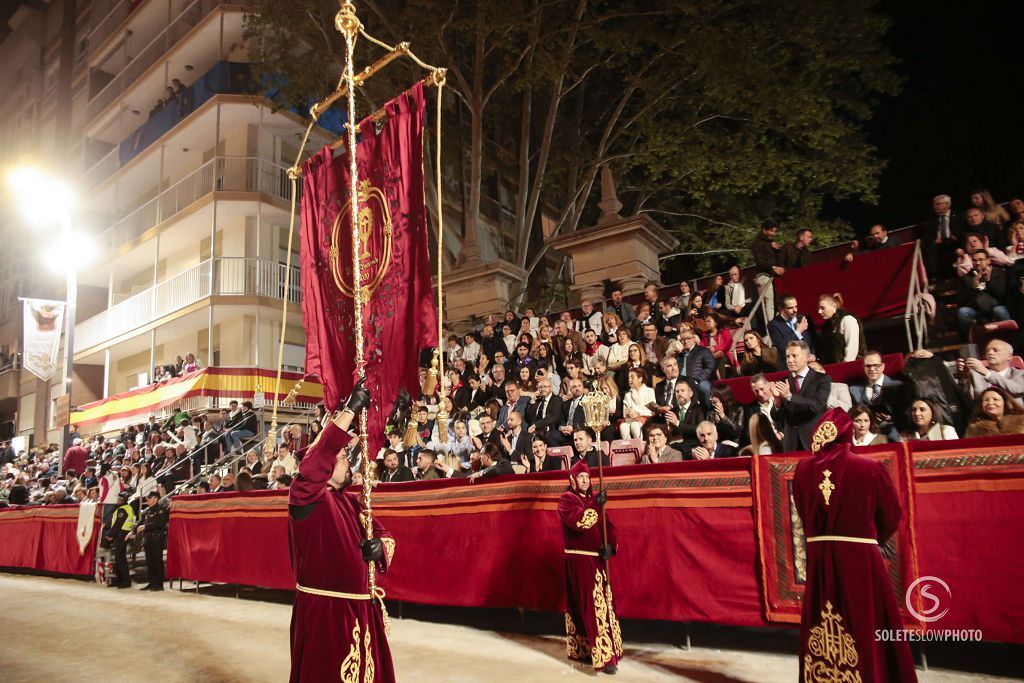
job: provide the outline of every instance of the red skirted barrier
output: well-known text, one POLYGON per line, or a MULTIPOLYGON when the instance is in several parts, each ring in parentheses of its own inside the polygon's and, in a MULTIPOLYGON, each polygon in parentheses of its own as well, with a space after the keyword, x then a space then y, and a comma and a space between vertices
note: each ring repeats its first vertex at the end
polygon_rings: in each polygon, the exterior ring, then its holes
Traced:
POLYGON ((77 535, 79 509, 77 505, 16 507, 0 510, 0 567, 21 568, 70 575, 92 575, 96 545, 99 534, 99 515, 95 515, 93 533, 84 551, 80 553, 77 535))
POLYGON ((801 310, 809 313, 818 326, 823 322, 817 312, 818 296, 841 292, 846 309, 862 320, 872 320, 899 316, 906 311, 908 293, 913 273, 913 263, 916 244, 910 243, 893 248, 857 255, 852 263, 837 259, 789 270, 775 280, 777 297, 782 294, 791 294, 797 297, 801 310))
MULTIPOLYGON (((750 625, 797 622, 802 585, 798 565, 803 532, 794 529, 786 507, 788 480, 798 456, 783 455, 613 468, 606 469, 610 512, 617 526, 620 549, 612 564, 618 609, 624 617, 750 625)), ((931 628, 981 628, 987 641, 1024 642, 1017 625, 1024 620, 1024 569, 1017 558, 1020 530, 1024 524, 1024 438, 1018 436, 966 441, 894 444, 864 450, 887 463, 899 488, 905 515, 895 543, 896 558, 889 567, 898 594, 918 576, 937 576, 950 587, 949 613, 931 628)), ((555 502, 565 487, 564 472, 547 472, 471 484, 462 479, 379 486, 374 495, 375 511, 397 539, 395 559, 382 583, 392 599, 426 604, 559 610, 562 603, 562 551, 555 502)), ((180 497, 175 502, 170 525, 168 576, 279 588, 292 588, 286 533, 284 491, 180 497)))

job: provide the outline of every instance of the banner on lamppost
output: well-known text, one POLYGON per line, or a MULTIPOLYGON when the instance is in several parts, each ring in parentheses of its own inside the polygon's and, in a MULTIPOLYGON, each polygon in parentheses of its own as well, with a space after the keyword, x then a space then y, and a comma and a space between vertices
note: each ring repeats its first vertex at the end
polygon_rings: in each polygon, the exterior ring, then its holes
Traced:
POLYGON ((44 381, 53 378, 58 367, 58 357, 66 303, 61 301, 24 298, 23 303, 23 342, 22 361, 23 367, 44 381))

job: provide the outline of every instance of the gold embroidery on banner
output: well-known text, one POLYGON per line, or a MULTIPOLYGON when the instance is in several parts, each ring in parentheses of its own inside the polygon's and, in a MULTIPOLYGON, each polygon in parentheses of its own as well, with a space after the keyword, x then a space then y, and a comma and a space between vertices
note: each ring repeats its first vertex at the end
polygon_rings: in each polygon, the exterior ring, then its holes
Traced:
POLYGON ((371 647, 371 628, 369 623, 366 628, 363 644, 364 648, 365 666, 364 670, 363 683, 373 683, 375 676, 375 663, 371 647))
POLYGON ((607 581, 606 587, 610 628, 613 646, 613 652, 620 659, 623 655, 621 632, 620 626, 614 608, 612 591, 610 581, 607 581))
POLYGON ((821 623, 811 629, 808 641, 808 653, 804 657, 804 683, 861 683, 862 679, 857 668, 859 657, 854 639, 842 625, 842 616, 833 612, 832 603, 826 602, 825 609, 821 611, 821 623))
POLYGON ((589 654, 590 649, 586 638, 578 634, 576 627, 570 615, 565 612, 566 643, 568 659, 578 660, 586 658, 589 654))
POLYGON ((836 487, 831 480, 831 471, 827 469, 823 471, 823 479, 818 488, 822 493, 826 507, 830 505, 830 498, 836 487))
POLYGON ((812 439, 811 451, 817 453, 822 447, 835 440, 838 436, 838 431, 836 426, 832 421, 827 421, 820 424, 812 439))
POLYGON ((387 564, 390 566, 395 550, 395 540, 390 537, 381 537, 381 541, 384 547, 387 564))
POLYGON ((793 545, 793 561, 794 577, 797 583, 802 584, 806 582, 807 567, 805 534, 802 520, 797 512, 793 496, 790 494, 789 498, 790 506, 791 538, 793 545))
POLYGON ((353 642, 351 645, 348 653, 343 661, 340 672, 340 678, 342 683, 359 683, 359 672, 361 667, 360 644, 360 627, 358 621, 354 625, 352 632, 353 642))
POLYGON ((592 662, 595 669, 601 669, 611 661, 614 655, 612 639, 609 624, 609 609, 606 596, 604 575, 601 570, 597 570, 595 576, 595 585, 593 591, 594 608, 596 624, 596 630, 592 652, 592 662))
POLYGON ((596 525, 598 518, 597 511, 591 508, 584 511, 584 512, 581 518, 577 523, 577 527, 583 529, 589 529, 596 525))

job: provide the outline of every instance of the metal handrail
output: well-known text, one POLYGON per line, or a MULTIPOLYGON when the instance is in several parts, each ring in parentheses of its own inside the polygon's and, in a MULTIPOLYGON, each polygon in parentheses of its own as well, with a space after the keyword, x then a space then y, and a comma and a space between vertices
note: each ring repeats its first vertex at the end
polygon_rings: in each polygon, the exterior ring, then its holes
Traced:
POLYGON ((113 33, 114 29, 127 19, 131 14, 130 8, 134 0, 122 0, 108 11, 108 12, 93 28, 90 32, 87 39, 90 54, 113 33))
MULTIPOLYGON (((260 450, 269 438, 269 434, 262 437, 254 436, 244 442, 240 452, 232 458, 225 456, 214 463, 205 463, 200 468, 200 472, 193 475, 185 481, 178 484, 173 491, 168 493, 162 498, 161 502, 167 501, 187 488, 196 486, 205 477, 210 476, 214 469, 231 468, 247 455, 248 451, 254 448, 260 450), (257 444, 250 443, 258 438, 257 444)), ((187 453, 170 465, 163 468, 159 472, 171 472, 201 450, 205 449, 213 440, 200 442, 193 451, 187 453)), ((277 433, 282 435, 285 430, 298 423, 301 419, 309 417, 319 406, 324 405, 322 400, 301 413, 293 420, 282 427, 277 433)), ((223 439, 223 431, 216 439, 223 439)), ((160 476, 158 472, 155 476, 160 476)))
POLYGON ((140 237, 151 228, 173 217, 204 197, 216 191, 236 191, 259 192, 290 202, 290 183, 280 180, 287 179, 288 169, 272 161, 257 157, 237 157, 219 156, 211 159, 146 202, 115 222, 98 236, 99 241, 106 244, 108 249, 115 249, 140 237))
POLYGON ((87 103, 87 118, 89 122, 105 109, 146 71, 157 62, 159 58, 182 40, 184 36, 208 16, 224 0, 196 0, 182 10, 180 14, 127 64, 87 103))

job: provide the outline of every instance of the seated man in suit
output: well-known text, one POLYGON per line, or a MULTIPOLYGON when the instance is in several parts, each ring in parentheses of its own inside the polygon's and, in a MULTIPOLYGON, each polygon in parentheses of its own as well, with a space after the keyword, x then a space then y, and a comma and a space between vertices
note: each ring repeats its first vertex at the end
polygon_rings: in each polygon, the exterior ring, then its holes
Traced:
POLYGON ((533 401, 527 406, 526 422, 529 426, 528 432, 536 438, 544 439, 549 431, 555 432, 561 416, 563 407, 561 398, 553 393, 550 379, 543 379, 537 382, 537 394, 533 401))
POLYGON ((663 409, 658 411, 661 416, 679 409, 675 393, 675 389, 679 380, 680 370, 678 361, 675 356, 668 356, 662 360, 661 366, 665 378, 655 389, 656 403, 663 409))
POLYGON ((978 359, 972 358, 957 360, 961 374, 969 374, 969 386, 973 397, 978 397, 992 385, 1007 390, 1019 403, 1024 395, 1024 371, 1011 367, 1013 352, 1011 344, 999 339, 993 339, 986 345, 985 358, 987 365, 978 359))
POLYGON ((580 460, 585 459, 589 467, 598 468, 598 457, 600 456, 604 466, 610 466, 611 462, 609 456, 599 451, 594 444, 595 438, 593 431, 588 427, 580 427, 574 434, 574 453, 571 459, 570 467, 580 460))
POLYGON ((660 424, 654 424, 648 428, 647 437, 647 447, 641 462, 644 464, 650 464, 668 462, 681 462, 683 459, 683 454, 679 451, 673 448, 668 445, 668 437, 666 433, 666 427, 660 424))
POLYGON ((736 457, 736 448, 719 443, 717 427, 713 422, 703 421, 698 425, 697 430, 699 445, 693 448, 691 452, 691 459, 698 460, 717 458, 736 457))
POLYGON ((562 410, 556 429, 548 429, 543 440, 547 445, 555 447, 572 445, 574 432, 579 428, 585 425, 585 413, 581 401, 585 393, 584 385, 582 379, 571 379, 569 383, 569 388, 572 398, 568 401, 562 401, 562 410))
POLYGON ((787 381, 778 381, 773 384, 772 392, 777 404, 782 410, 785 416, 785 421, 783 445, 786 452, 799 451, 809 451, 811 444, 811 433, 815 425, 827 408, 831 384, 831 378, 827 375, 809 369, 810 353, 808 344, 803 341, 791 341, 786 348, 787 365, 790 375, 787 381))
MULTIPOLYGON (((527 409, 530 403, 530 399, 522 395, 519 383, 513 379, 509 379, 505 384, 506 402, 500 410, 497 424, 497 428, 503 431, 507 431, 509 427, 508 418, 510 412, 517 412, 526 419, 527 417, 527 409)), ((530 422, 527 418, 525 421, 530 422)))
POLYGON ((778 314, 768 323, 768 331, 773 347, 778 350, 778 369, 783 371, 787 368, 785 356, 785 349, 790 341, 803 341, 807 343, 810 353, 814 354, 813 331, 809 318, 805 315, 798 312, 798 305, 796 297, 790 294, 784 294, 780 297, 778 314))
POLYGON ((501 437, 501 445, 505 455, 512 463, 517 463, 532 451, 531 443, 534 437, 523 426, 523 419, 521 415, 513 411, 509 416, 509 429, 501 437))
POLYGON ((676 357, 680 364, 680 370, 682 374, 692 385, 696 386, 699 401, 706 411, 711 408, 711 380, 717 368, 715 359, 711 351, 706 347, 698 345, 697 336, 691 328, 684 328, 680 330, 679 339, 682 349, 676 357))
POLYGON ((501 434, 496 428, 496 424, 489 414, 484 413, 479 419, 479 425, 482 431, 476 436, 472 437, 474 446, 477 451, 481 450, 486 444, 492 444, 501 448, 501 434))
POLYGON ((510 461, 504 457, 499 448, 491 444, 487 444, 481 451, 481 469, 468 477, 471 482, 481 479, 494 477, 502 475, 511 475, 515 474, 510 461))
POLYGON ((852 401, 856 404, 863 404, 870 408, 879 422, 879 433, 887 435, 891 441, 898 441, 898 432, 894 424, 895 418, 904 414, 907 408, 905 400, 903 383, 885 374, 885 365, 880 352, 869 349, 864 356, 863 363, 865 378, 865 383, 851 384, 849 388, 852 401))
POLYGON ((383 463, 383 469, 378 477, 382 483, 394 483, 405 482, 414 480, 414 476, 411 470, 404 465, 400 464, 398 455, 393 449, 387 449, 384 454, 383 463))
POLYGON ((693 397, 694 393, 691 385, 686 380, 681 380, 676 385, 675 391, 677 408, 666 415, 668 434, 673 448, 684 454, 689 453, 692 448, 698 444, 697 431, 697 425, 705 420, 705 411, 693 397))

